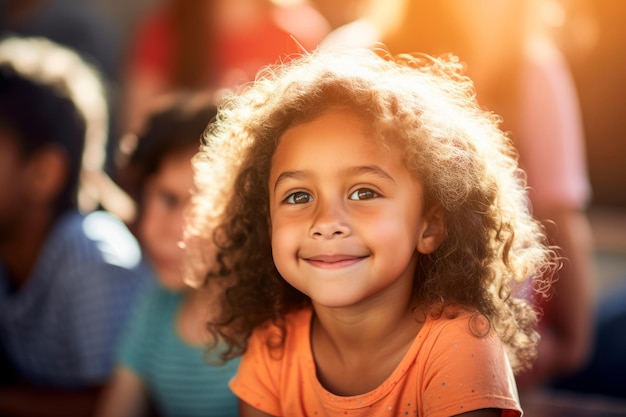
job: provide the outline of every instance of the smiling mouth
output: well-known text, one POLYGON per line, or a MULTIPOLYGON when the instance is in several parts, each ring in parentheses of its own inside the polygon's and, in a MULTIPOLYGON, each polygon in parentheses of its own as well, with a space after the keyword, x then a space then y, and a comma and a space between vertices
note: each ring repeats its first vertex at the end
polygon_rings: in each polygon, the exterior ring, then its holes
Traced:
POLYGON ((318 268, 329 269, 336 269, 345 267, 353 265, 361 261, 368 256, 337 255, 321 255, 317 256, 308 258, 304 258, 304 262, 305 261, 313 266, 318 268))

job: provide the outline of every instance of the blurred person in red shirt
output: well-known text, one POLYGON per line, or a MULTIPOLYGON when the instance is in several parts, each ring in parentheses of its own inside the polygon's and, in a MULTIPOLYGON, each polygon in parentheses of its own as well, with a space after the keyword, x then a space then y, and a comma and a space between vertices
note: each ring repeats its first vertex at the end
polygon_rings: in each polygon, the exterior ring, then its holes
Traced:
POLYGON ((261 67, 275 63, 291 54, 315 48, 331 28, 324 18, 314 9, 302 1, 292 1, 285 5, 279 5, 269 0, 217 0, 209 1, 187 0, 170 0, 148 12, 139 22, 130 43, 123 78, 122 126, 125 133, 139 131, 155 97, 173 90, 230 89, 252 80, 261 67))

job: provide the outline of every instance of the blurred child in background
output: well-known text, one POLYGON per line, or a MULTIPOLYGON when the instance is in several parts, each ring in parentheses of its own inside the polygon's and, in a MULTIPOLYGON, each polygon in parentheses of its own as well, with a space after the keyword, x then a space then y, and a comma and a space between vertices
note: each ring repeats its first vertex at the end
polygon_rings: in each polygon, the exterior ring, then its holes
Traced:
POLYGON ((206 97, 198 96, 176 95, 165 107, 152 113, 145 128, 139 136, 134 150, 119 174, 121 184, 127 189, 138 205, 138 218, 133 226, 160 285, 145 295, 123 340, 114 379, 102 401, 98 417, 126 417, 146 415, 151 401, 160 416, 233 416, 237 414, 236 398, 226 386, 237 368, 237 360, 218 367, 209 365, 205 357, 206 333, 205 324, 212 312, 209 295, 205 291, 189 288, 183 283, 182 264, 184 251, 181 245, 184 227, 183 216, 193 188, 193 174, 191 159, 198 150, 202 133, 216 113, 216 106, 206 97))

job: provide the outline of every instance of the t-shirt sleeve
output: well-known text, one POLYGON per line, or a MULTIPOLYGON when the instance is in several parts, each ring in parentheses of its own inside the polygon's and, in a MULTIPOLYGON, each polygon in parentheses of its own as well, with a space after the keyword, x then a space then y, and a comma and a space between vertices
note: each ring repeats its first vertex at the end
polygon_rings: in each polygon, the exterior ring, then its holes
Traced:
POLYGON ((280 365, 281 361, 272 356, 266 342, 268 335, 268 329, 262 329, 256 331, 250 339, 247 350, 241 360, 237 373, 230 382, 229 386, 233 392, 239 399, 260 410, 271 415, 280 416, 281 412, 279 393, 279 385, 280 365))
POLYGON ((479 315, 473 315, 451 320, 442 320, 442 324, 436 327, 435 341, 430 350, 425 371, 425 385, 423 393, 424 415, 430 417, 441 417, 460 414, 474 410, 489 408, 503 409, 502 416, 519 417, 521 413, 513 372, 502 345, 494 331, 490 329, 487 319, 479 315), (478 327, 479 332, 471 333, 470 326, 478 327))

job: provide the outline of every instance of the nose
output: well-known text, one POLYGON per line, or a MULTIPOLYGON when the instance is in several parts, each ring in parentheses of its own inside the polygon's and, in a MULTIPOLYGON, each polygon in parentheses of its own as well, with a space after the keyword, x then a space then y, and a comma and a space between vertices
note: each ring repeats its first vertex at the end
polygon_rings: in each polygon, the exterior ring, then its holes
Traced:
POLYGON ((351 233, 351 227, 349 223, 349 218, 344 208, 340 202, 326 201, 321 201, 318 205, 310 230, 310 236, 314 238, 331 239, 349 236, 351 233))

